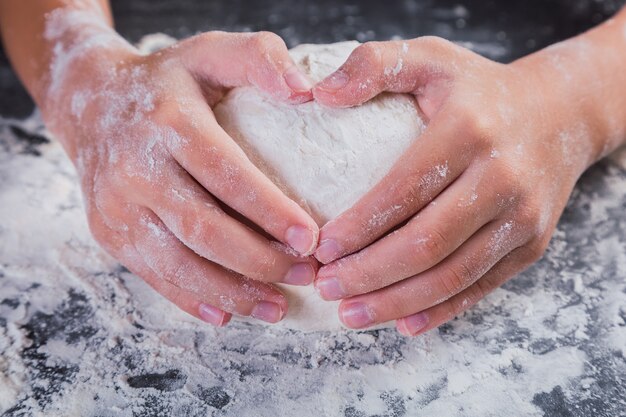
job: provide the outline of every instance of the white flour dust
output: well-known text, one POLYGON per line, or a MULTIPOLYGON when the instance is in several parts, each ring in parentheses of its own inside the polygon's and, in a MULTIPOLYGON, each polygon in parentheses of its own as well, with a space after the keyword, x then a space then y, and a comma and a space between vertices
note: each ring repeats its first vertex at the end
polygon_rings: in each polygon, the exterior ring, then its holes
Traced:
MULTIPOLYGON (((425 127, 412 96, 397 94, 383 94, 356 108, 327 108, 314 101, 298 105, 278 103, 252 87, 240 87, 229 92, 214 110, 216 118, 229 135, 238 142, 253 162, 298 203, 309 210, 320 226, 337 216, 347 209, 382 179, 396 161, 413 141, 417 140, 425 127)), ((342 327, 337 315, 338 302, 331 303, 321 300, 313 287, 292 287, 283 287, 287 294, 289 303, 289 313, 280 325, 301 330, 336 330, 342 327)), ((329 45, 301 45, 290 51, 294 61, 315 82, 329 75, 345 61, 359 42, 345 42, 329 45)), ((436 175, 444 179, 449 168, 445 165, 437 168, 436 175)))
MULTIPOLYGON (((351 206, 367 191, 382 178, 396 160, 421 133, 424 127, 413 98, 408 95, 390 94, 382 95, 357 108, 328 109, 314 101, 295 106, 276 102, 252 87, 241 87, 230 92, 213 111, 220 124, 266 172, 299 202, 310 210, 320 225, 332 219, 351 206)), ((315 81, 319 81, 339 67, 358 44, 356 41, 328 45, 301 45, 290 51, 292 56, 300 68, 315 81)))
POLYGON ((368 417, 373 416, 492 416, 595 415, 618 416, 626 409, 626 282, 626 215, 626 151, 621 151, 589 172, 580 183, 543 260, 495 292, 462 317, 417 339, 403 338, 393 328, 371 332, 302 332, 233 322, 223 330, 213 328, 179 311, 140 279, 126 271, 100 249, 89 234, 77 178, 60 145, 45 132, 37 115, 24 121, 0 119, 0 412, 11 415, 114 416, 154 415, 275 416, 279 415, 368 417))

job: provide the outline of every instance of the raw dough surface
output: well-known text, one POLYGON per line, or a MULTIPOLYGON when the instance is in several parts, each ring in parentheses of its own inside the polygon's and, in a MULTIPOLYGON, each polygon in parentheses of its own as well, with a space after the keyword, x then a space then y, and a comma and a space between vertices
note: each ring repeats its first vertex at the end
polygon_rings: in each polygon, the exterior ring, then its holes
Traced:
MULTIPOLYGON (((310 212, 320 226, 348 209, 383 177, 403 152, 423 131, 424 123, 411 96, 399 94, 383 94, 356 108, 334 109, 322 106, 314 101, 295 106, 278 102, 252 87, 241 87, 230 91, 214 110, 218 122, 236 140, 252 161, 286 193, 310 212)), ((327 302, 320 299, 313 287, 283 286, 289 301, 289 312, 281 325, 305 331, 336 330, 343 328, 337 316, 337 302, 327 302)), ((329 45, 301 45, 291 50, 291 54, 298 66, 316 82, 331 73, 345 61, 358 42, 343 42, 329 45)))

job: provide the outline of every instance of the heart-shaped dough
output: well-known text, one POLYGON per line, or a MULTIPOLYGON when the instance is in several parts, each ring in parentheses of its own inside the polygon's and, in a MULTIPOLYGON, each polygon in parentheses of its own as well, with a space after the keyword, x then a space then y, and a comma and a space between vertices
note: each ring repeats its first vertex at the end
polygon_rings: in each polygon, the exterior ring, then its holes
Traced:
MULTIPOLYGON (((358 107, 341 109, 325 107, 314 101, 298 105, 280 103, 252 87, 241 87, 231 90, 214 109, 217 121, 242 148, 252 161, 288 195, 310 212, 320 226, 352 206, 386 174, 397 159, 424 130, 424 123, 413 98, 409 95, 385 93, 358 107)), ((319 298, 312 286, 304 287, 282 286, 289 300, 289 312, 281 325, 305 331, 334 330, 343 328, 337 316, 337 302, 327 302, 319 298)), ((315 81, 319 81, 339 67, 359 42, 343 42, 329 45, 301 45, 291 50, 291 55, 299 67, 315 81)))

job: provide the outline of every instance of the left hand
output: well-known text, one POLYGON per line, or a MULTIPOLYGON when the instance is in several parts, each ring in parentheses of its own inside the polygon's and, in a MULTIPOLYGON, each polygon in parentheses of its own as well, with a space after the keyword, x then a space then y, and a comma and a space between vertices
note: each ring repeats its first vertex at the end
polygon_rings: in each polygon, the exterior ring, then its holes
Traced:
POLYGON ((325 300, 343 300, 339 308, 340 319, 350 328, 363 328, 396 319, 398 331, 406 335, 415 335, 447 322, 542 256, 577 179, 596 157, 589 133, 593 128, 570 104, 559 78, 547 76, 540 65, 521 62, 507 65, 496 63, 442 39, 429 37, 405 41, 375 42, 363 44, 355 50, 344 65, 314 88, 315 99, 328 106, 344 107, 358 105, 385 91, 413 94, 428 123, 426 132, 413 143, 382 181, 351 208, 322 228, 316 257, 326 265, 320 269, 314 285, 325 300))

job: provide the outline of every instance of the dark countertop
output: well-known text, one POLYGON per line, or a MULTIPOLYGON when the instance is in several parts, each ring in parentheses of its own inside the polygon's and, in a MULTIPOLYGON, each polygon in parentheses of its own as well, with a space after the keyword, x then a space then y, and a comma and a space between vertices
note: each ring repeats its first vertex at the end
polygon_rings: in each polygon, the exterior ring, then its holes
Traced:
MULTIPOLYGON (((333 416, 358 417, 389 416, 626 416, 626 151, 620 152, 590 169, 579 182, 544 258, 460 318, 417 339, 405 339, 391 329, 360 333, 298 333, 237 323, 216 331, 179 313, 100 251, 89 237, 72 168, 57 144, 46 137, 37 117, 27 119, 34 107, 1 55, 0 60, 0 340, 0 411, 9 416, 38 415, 139 416, 167 415, 212 416, 333 416)), ((612 14, 622 2, 528 0, 523 2, 377 1, 341 2, 336 1, 296 2, 285 1, 113 0, 119 32, 134 42, 147 33, 163 32, 179 38, 210 29, 276 31, 291 45, 306 42, 383 39, 433 34, 461 42, 494 59, 506 62, 582 31, 612 14)))

